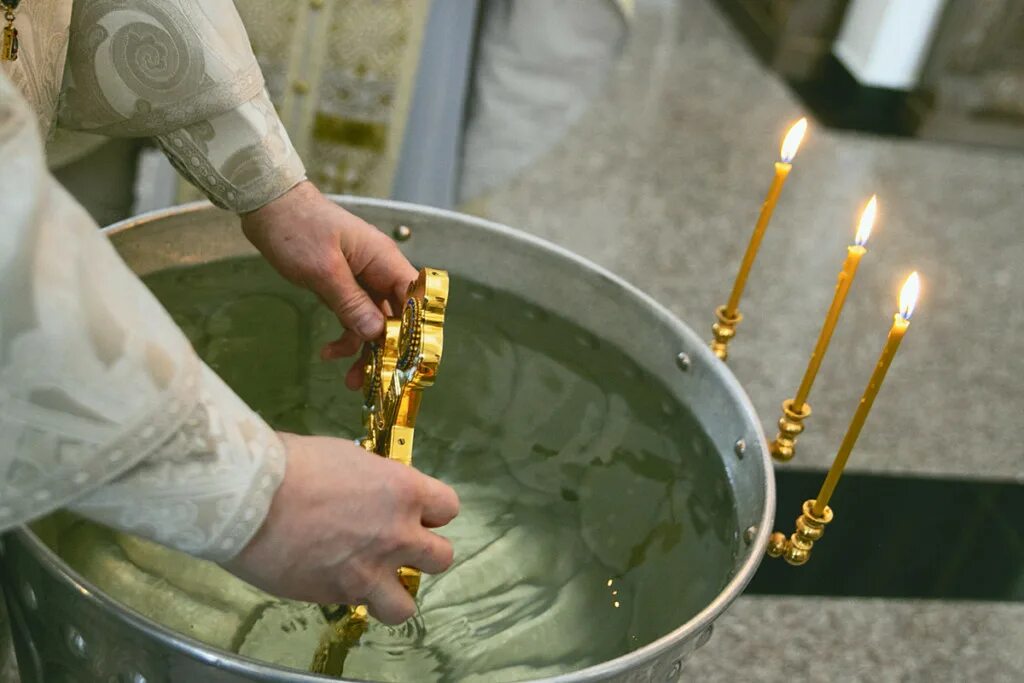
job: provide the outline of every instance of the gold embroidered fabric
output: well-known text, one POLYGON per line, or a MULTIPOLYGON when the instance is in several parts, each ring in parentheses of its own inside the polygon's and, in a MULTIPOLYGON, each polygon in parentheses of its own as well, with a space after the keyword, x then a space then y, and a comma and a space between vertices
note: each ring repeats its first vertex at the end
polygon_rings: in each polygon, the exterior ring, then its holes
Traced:
POLYGON ((286 0, 278 2, 239 2, 238 8, 267 81, 267 88, 302 159, 306 161, 311 179, 325 192, 386 196, 390 194, 412 97, 423 33, 431 3, 426 0, 316 0, 286 0))
POLYGON ((177 165, 221 206, 240 211, 251 210, 279 195, 304 177, 303 167, 269 101, 239 18, 230 0, 75 0, 35 0, 23 4, 18 17, 22 56, 0 71, 0 204, 4 211, 4 229, 0 233, 0 496, 0 531, 66 505, 92 518, 213 560, 232 558, 259 527, 283 473, 284 452, 277 435, 198 360, 185 338, 145 287, 131 274, 87 215, 46 172, 37 121, 48 135, 54 124, 105 135, 155 135, 177 165))

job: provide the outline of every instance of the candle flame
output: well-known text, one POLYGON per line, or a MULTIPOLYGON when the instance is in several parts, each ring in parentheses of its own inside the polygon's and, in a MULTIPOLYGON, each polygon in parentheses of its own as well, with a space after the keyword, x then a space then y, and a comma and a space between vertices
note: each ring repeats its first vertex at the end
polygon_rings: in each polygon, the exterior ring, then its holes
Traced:
POLYGON ((877 211, 877 196, 873 194, 863 210, 855 237, 855 244, 859 246, 864 246, 868 240, 875 222, 877 211))
POLYGON ((801 143, 807 128, 807 118, 802 118, 791 126, 784 139, 780 152, 781 160, 785 163, 791 163, 795 156, 801 143))
POLYGON ((909 321, 913 313, 918 297, 920 289, 920 279, 918 274, 915 270, 907 279, 900 292, 899 299, 899 306, 900 314, 904 319, 909 321))

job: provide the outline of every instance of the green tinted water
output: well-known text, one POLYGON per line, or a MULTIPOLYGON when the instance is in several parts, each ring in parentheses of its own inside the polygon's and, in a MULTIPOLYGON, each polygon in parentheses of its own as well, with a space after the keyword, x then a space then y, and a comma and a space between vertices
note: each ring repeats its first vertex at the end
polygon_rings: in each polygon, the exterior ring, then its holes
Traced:
MULTIPOLYGON (((427 681, 509 681, 561 673, 604 661, 648 643, 685 622, 713 598, 729 578, 738 539, 734 505, 721 461, 689 413, 676 404, 657 379, 643 373, 627 356, 577 327, 512 297, 454 277, 445 337, 445 352, 437 384, 426 393, 416 438, 415 466, 453 485, 462 500, 462 515, 442 532, 454 541, 457 562, 447 574, 424 578, 416 619, 397 629, 375 624, 346 661, 346 676, 378 680, 427 681)), ((343 387, 344 365, 319 362, 319 346, 339 333, 337 324, 312 297, 285 284, 259 259, 248 259, 155 274, 146 281, 190 337, 202 357, 277 429, 354 438, 359 435, 360 398, 343 387)), ((272 619, 232 642, 249 655, 284 663, 300 663, 313 653, 278 652, 296 624, 272 619)), ((297 638, 291 650, 307 646, 297 638)))

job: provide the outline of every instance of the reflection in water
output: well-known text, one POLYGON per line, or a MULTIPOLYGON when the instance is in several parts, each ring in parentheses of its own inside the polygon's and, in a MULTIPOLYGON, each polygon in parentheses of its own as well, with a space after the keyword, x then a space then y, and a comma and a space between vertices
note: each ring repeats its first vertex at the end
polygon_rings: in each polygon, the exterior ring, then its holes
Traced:
MULTIPOLYGON (((462 514, 443 531, 454 543, 457 563, 444 575, 423 578, 417 618, 395 629, 374 623, 347 660, 346 676, 379 680, 452 680, 511 681, 564 672, 604 661, 643 645, 685 622, 717 594, 729 577, 736 548, 734 507, 721 462, 692 418, 626 356, 583 331, 522 302, 456 278, 446 326, 445 355, 437 384, 427 394, 417 432, 416 467, 451 484, 461 496, 462 514)), ((343 366, 318 361, 319 345, 337 335, 337 324, 314 300, 284 284, 260 260, 242 260, 154 275, 148 281, 210 365, 277 429, 355 438, 359 426, 359 397, 343 388, 343 366)), ((309 661, 323 621, 313 607, 270 600, 205 563, 173 561, 109 532, 77 528, 61 552, 86 575, 107 574, 100 586, 154 618, 218 646, 277 663, 301 667, 309 661), (154 599, 159 592, 188 594, 193 600, 154 599), (215 619, 202 611, 203 604, 219 608, 215 619), (177 603, 196 611, 175 614, 177 603), (107 547, 106 559, 96 560, 99 547, 107 547), (80 541, 93 532, 107 539, 80 541)))

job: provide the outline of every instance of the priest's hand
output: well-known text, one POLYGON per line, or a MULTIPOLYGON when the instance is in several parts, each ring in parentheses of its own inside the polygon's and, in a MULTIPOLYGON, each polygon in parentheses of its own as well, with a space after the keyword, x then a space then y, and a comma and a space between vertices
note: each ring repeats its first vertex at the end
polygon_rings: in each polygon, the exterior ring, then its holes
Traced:
MULTIPOLYGON (((401 309, 408 286, 417 276, 417 272, 389 237, 371 225, 330 201, 310 182, 304 181, 277 199, 253 212, 241 215, 242 229, 247 237, 276 269, 290 281, 313 291, 337 316, 345 330, 339 339, 325 346, 320 355, 326 359, 353 356, 364 342, 378 338, 384 330, 384 311, 401 309)), ((361 364, 357 362, 347 379, 350 388, 357 388, 362 382, 361 364)))
POLYGON ((396 572, 400 566, 411 566, 432 575, 446 570, 454 560, 451 543, 429 529, 448 524, 458 513, 459 501, 452 488, 409 467, 369 453, 352 442, 338 439, 280 434, 288 450, 287 470, 262 527, 238 556, 225 565, 228 570, 256 586, 282 597, 319 603, 366 604, 373 615, 384 623, 399 624, 414 615, 415 603, 399 582, 396 572))

